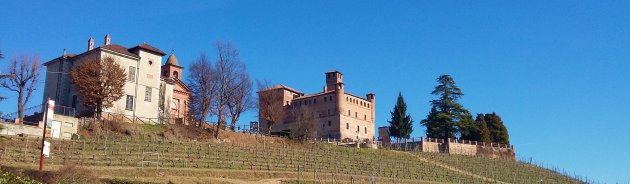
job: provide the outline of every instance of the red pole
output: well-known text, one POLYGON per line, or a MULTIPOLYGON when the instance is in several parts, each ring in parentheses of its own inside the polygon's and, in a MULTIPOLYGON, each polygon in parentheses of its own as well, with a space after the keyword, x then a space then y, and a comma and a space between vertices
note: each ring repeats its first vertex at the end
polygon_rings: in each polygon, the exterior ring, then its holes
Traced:
POLYGON ((44 113, 44 120, 43 133, 41 145, 40 160, 39 171, 41 172, 43 171, 44 163, 44 144, 46 132, 47 124, 47 113, 49 108, 49 103, 48 103, 50 98, 48 98, 45 104, 46 104, 46 107, 44 113))

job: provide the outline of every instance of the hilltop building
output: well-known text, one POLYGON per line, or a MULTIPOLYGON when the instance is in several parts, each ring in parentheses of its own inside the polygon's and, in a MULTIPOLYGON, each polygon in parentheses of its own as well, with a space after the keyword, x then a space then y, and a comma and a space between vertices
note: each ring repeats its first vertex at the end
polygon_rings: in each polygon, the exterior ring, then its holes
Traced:
MULTIPOLYGON (((102 46, 95 48, 94 39, 89 38, 86 52, 78 54, 64 54, 43 64, 47 69, 43 99, 49 98, 56 101, 57 105, 75 108, 78 116, 91 112, 92 110, 82 105, 82 98, 74 89, 69 73, 78 63, 94 59, 113 58, 118 64, 124 68, 127 75, 127 79, 124 89, 125 96, 114 103, 113 108, 103 109, 105 113, 126 116, 131 119, 145 123, 151 123, 162 121, 186 123, 186 115, 188 111, 188 102, 191 91, 181 80, 184 68, 180 66, 174 52, 169 56, 165 64, 161 65, 162 59, 166 54, 162 50, 145 43, 129 48, 110 42, 111 36, 107 34, 102 46)), ((104 113, 102 117, 108 117, 104 113)))
MULTIPOLYGON (((299 122, 307 119, 315 124, 314 127, 317 137, 322 138, 339 139, 349 141, 361 140, 364 141, 371 141, 374 139, 375 125, 375 94, 372 93, 366 94, 365 98, 348 93, 344 89, 343 76, 341 72, 337 71, 330 71, 325 73, 325 78, 326 84, 322 92, 314 94, 305 94, 289 87, 282 85, 277 85, 269 89, 263 90, 258 92, 259 96, 270 93, 281 96, 275 104, 282 107, 276 109, 283 109, 283 113, 280 121, 271 126, 272 132, 288 132, 295 131, 305 125, 299 122)), ((259 117, 260 127, 261 131, 267 131, 268 123, 265 119, 259 117)))

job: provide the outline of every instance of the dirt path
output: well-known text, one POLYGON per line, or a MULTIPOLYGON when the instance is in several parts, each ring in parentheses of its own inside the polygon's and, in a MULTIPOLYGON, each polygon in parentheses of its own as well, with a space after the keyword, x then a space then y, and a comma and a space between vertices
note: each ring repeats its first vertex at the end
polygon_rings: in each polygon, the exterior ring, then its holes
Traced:
POLYGON ((413 154, 408 152, 404 152, 404 153, 409 154, 416 157, 420 160, 428 163, 433 164, 440 167, 453 171, 476 178, 495 183, 508 184, 507 182, 503 182, 498 180, 486 177, 479 175, 463 170, 448 165, 443 163, 427 159, 422 157, 418 155, 413 154))

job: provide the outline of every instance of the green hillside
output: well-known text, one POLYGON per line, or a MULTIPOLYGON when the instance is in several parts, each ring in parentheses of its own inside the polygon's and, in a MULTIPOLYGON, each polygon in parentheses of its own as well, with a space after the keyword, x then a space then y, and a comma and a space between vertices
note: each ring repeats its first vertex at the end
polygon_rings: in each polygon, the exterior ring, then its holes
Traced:
MULTIPOLYGON (((53 170, 67 164, 77 164, 97 173, 99 178, 119 178, 150 182, 165 183, 170 180, 174 182, 231 183, 262 181, 266 179, 287 182, 303 181, 331 183, 334 177, 335 183, 366 183, 373 179, 380 183, 579 183, 577 181, 554 172, 528 164, 506 160, 496 160, 478 157, 425 153, 416 153, 386 150, 360 149, 337 146, 327 143, 288 143, 278 138, 269 138, 255 136, 256 144, 248 144, 188 141, 176 141, 153 138, 141 139, 100 137, 96 139, 72 141, 52 141, 52 156, 46 160, 48 170, 53 170)), ((33 170, 38 165, 39 144, 36 139, 11 137, 0 140, 0 157, 3 167, 14 167, 33 170)))

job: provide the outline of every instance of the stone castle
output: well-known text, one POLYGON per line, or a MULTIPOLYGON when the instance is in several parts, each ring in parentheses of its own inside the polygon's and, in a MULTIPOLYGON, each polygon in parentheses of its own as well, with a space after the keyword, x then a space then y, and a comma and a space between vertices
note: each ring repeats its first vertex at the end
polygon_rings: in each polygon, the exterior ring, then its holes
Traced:
MULTIPOLYGON (((325 73, 325 78, 326 84, 322 92, 314 94, 305 94, 299 91, 283 85, 277 85, 265 90, 259 91, 258 94, 270 93, 282 97, 277 99, 276 105, 284 111, 280 120, 271 126, 271 132, 287 132, 296 131, 300 125, 299 121, 305 118, 309 118, 314 123, 315 133, 317 138, 334 139, 348 141, 373 141, 375 129, 375 94, 372 93, 366 94, 365 98, 346 92, 344 88, 343 75, 341 72, 333 70, 325 73)), ((262 131, 267 131, 268 122, 263 118, 259 118, 260 126, 262 131)))

